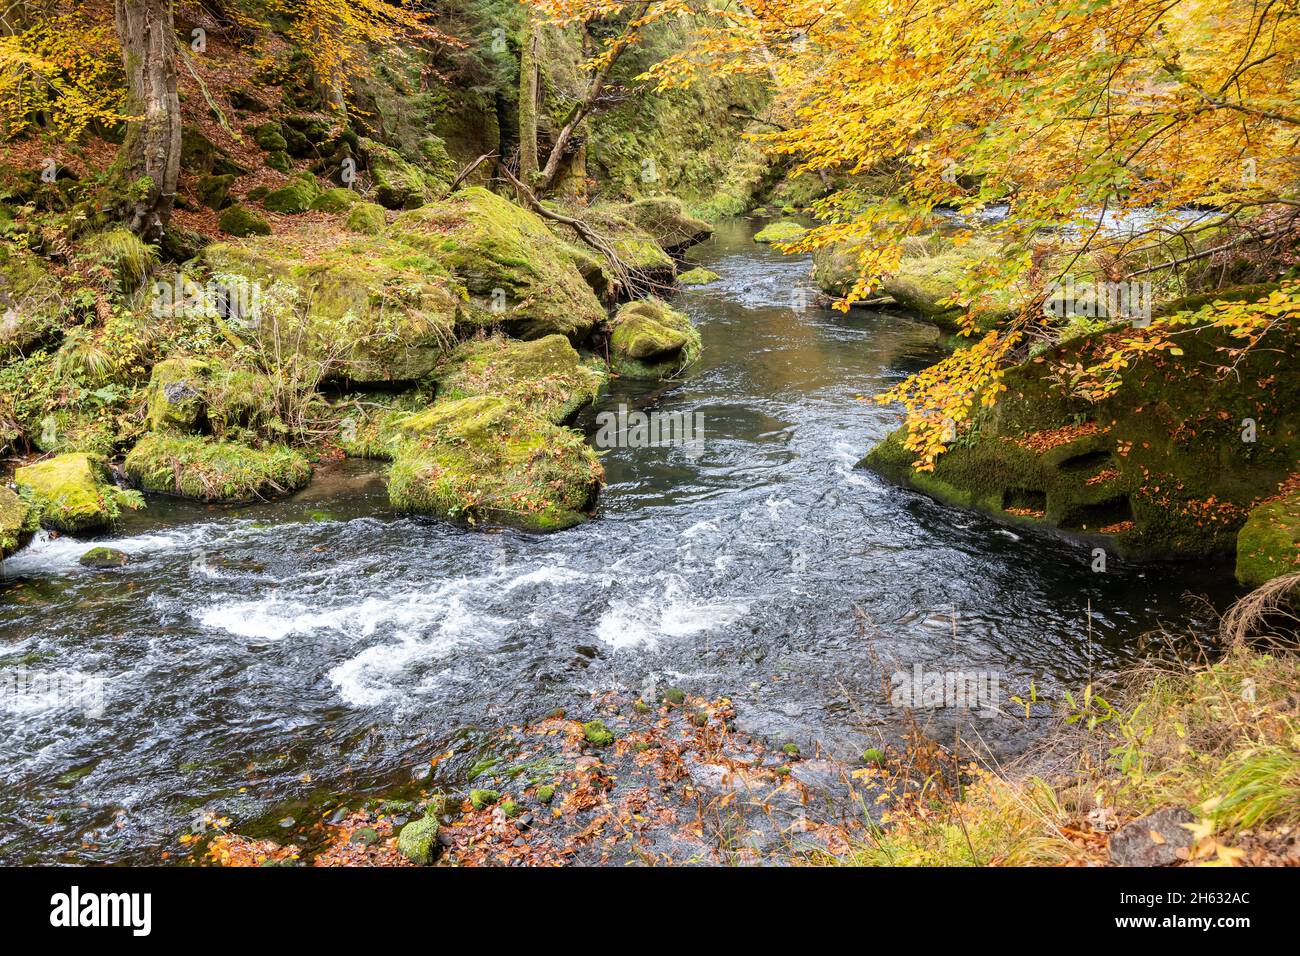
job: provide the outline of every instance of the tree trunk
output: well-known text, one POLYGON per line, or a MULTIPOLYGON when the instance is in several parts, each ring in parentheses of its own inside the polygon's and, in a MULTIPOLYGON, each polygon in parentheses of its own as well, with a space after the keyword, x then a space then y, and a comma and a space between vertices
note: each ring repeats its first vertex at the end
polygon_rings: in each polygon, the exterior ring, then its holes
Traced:
POLYGON ((520 57, 519 124, 520 151, 519 156, 519 177, 526 184, 533 184, 539 171, 537 143, 538 74, 537 50, 539 30, 535 17, 530 8, 526 8, 526 27, 520 57))
POLYGON ((181 151, 181 119, 177 87, 175 39, 171 0, 115 0, 117 25, 128 83, 127 115, 131 116, 121 154, 127 181, 126 223, 131 230, 144 238, 155 241, 159 240, 170 218, 177 189, 181 151))

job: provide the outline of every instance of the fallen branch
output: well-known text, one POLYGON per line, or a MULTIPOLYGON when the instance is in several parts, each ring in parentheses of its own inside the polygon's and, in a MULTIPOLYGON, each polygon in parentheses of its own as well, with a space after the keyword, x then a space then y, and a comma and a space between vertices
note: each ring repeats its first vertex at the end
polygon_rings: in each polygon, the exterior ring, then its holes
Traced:
POLYGON ((467 177, 484 162, 490 159, 498 158, 498 154, 494 152, 489 152, 478 157, 462 169, 452 181, 449 188, 449 192, 455 192, 467 177))

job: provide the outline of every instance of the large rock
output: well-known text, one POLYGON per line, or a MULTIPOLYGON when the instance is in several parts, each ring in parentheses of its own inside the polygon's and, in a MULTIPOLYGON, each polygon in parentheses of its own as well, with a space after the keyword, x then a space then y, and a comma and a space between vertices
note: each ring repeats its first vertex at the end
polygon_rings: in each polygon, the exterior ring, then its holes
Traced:
POLYGON ((281 445, 258 449, 242 444, 205 438, 152 433, 141 439, 127 456, 125 466, 127 473, 147 491, 178 496, 207 502, 240 503, 267 499, 294 491, 306 485, 312 473, 310 462, 300 453, 281 445))
POLYGON ((191 358, 174 358, 157 363, 153 369, 147 391, 147 404, 146 421, 151 430, 177 429, 183 431, 196 431, 204 420, 206 408, 205 393, 209 387, 213 366, 209 361, 191 358))
POLYGON ((7 487, 0 486, 0 561, 8 557, 25 545, 30 538, 33 530, 29 506, 17 494, 7 487))
POLYGON ((629 378, 656 379, 672 377, 695 360, 701 349, 701 337, 687 316, 654 298, 623 305, 610 323, 609 344, 611 366, 618 374, 629 378))
POLYGON ((558 332, 578 343, 604 315, 603 308, 573 260, 569 244, 557 239, 538 216, 479 186, 461 190, 444 201, 400 214, 386 233, 442 261, 475 297, 473 319, 477 325, 498 325, 517 338, 538 338, 558 332))
MULTIPOLYGON (((596 234, 609 243, 623 268, 630 272, 632 282, 669 285, 675 276, 676 263, 649 233, 610 207, 597 207, 576 213, 596 234)), ((582 241, 581 237, 567 227, 556 226, 555 230, 570 243, 572 257, 588 283, 601 298, 608 300, 619 290, 616 282, 621 278, 614 274, 604 256, 582 241)))
POLYGON ((413 209, 433 200, 446 193, 447 181, 404 159, 396 150, 369 139, 360 138, 359 147, 372 182, 375 201, 388 209, 413 209))
POLYGON ((1252 510, 1237 536, 1236 577, 1241 584, 1250 587, 1257 587, 1278 576, 1300 572, 1300 487, 1293 481, 1290 488, 1272 499, 1260 504, 1252 510))
POLYGON ((603 362, 586 362, 563 335, 552 335, 530 341, 519 341, 497 336, 467 341, 448 356, 436 374, 440 400, 479 396, 497 396, 516 402, 530 413, 553 423, 562 424, 594 400, 605 379, 603 362))
POLYGON ((1177 340, 1184 355, 1148 354, 1125 370, 1122 386, 1097 403, 1066 396, 1057 377, 1058 367, 1092 366, 1101 360, 1103 343, 1112 333, 1099 333, 1074 340, 1006 373, 1006 390, 992 409, 981 409, 953 447, 940 456, 932 473, 916 472, 911 467, 915 454, 904 447, 905 430, 896 431, 869 453, 861 464, 949 503, 979 509, 1009 521, 1049 524, 1137 557, 1190 557, 1232 552, 1253 503, 1272 495, 1300 461, 1300 379, 1289 372, 1300 358, 1300 329, 1277 327, 1263 346, 1241 356, 1233 375, 1217 376, 1214 369, 1225 362, 1225 350, 1240 343, 1211 328, 1183 334, 1177 340))
POLYGON ((536 531, 555 531, 585 521, 603 480, 603 471, 595 454, 577 433, 530 414, 517 404, 495 397, 481 396, 438 403, 400 423, 402 438, 396 446, 389 478, 389 497, 399 510, 470 522, 508 525, 536 531))
POLYGON ((259 318, 241 316, 247 334, 260 337, 268 347, 300 347, 308 356, 327 363, 326 376, 366 384, 383 384, 418 380, 431 372, 443 354, 454 344, 454 332, 463 303, 464 289, 433 256, 387 238, 336 233, 321 228, 265 239, 217 243, 204 250, 203 261, 214 275, 238 275, 270 295, 271 303, 259 318), (290 290, 292 302, 274 293, 276 282, 290 290), (307 322, 300 336, 298 322, 307 322))
POLYGON ((120 515, 122 508, 138 507, 138 496, 123 492, 110 484, 107 466, 101 458, 83 453, 68 453, 31 465, 18 468, 15 472, 15 484, 37 511, 41 526, 48 529, 73 533, 108 529, 120 515))
POLYGON ((147 390, 146 422, 151 431, 190 434, 205 433, 221 439, 250 432, 272 437, 283 430, 275 400, 275 387, 267 375, 246 366, 224 364, 218 360, 174 357, 155 364, 147 390))
POLYGON ((707 222, 686 212, 678 199, 670 197, 649 197, 611 207, 611 211, 635 224, 651 236, 659 246, 670 253, 675 253, 712 236, 712 226, 707 222))

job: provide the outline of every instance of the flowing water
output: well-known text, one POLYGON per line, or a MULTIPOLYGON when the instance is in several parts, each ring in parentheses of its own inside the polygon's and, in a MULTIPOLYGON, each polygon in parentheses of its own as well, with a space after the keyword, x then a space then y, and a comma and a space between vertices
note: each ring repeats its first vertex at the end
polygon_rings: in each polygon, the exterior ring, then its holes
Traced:
MULTIPOLYGON (((940 357, 933 328, 898 315, 816 309, 807 257, 786 257, 750 242, 751 226, 736 222, 691 256, 721 274, 721 281, 678 298, 704 334, 701 361, 674 386, 616 383, 576 424, 595 436, 600 412, 627 409, 700 416, 703 438, 690 446, 613 448, 603 457, 608 479, 596 521, 552 536, 475 532, 388 511, 379 464, 358 462, 322 468, 312 486, 290 500, 242 508, 210 508, 160 499, 126 521, 109 543, 132 556, 120 571, 91 571, 78 565, 85 541, 42 538, 0 571, 0 862, 155 860, 201 812, 248 821, 290 801, 411 781, 435 754, 456 749, 431 782, 461 787, 476 745, 493 729, 566 707, 578 712, 592 692, 669 684, 735 700, 741 729, 848 756, 901 734, 905 715, 884 690, 895 670, 995 672, 1005 711, 1033 685, 1045 698, 1143 654, 1139 635, 1160 623, 1184 627, 1196 610, 1186 591, 1225 600, 1222 568, 1128 564, 1112 557, 1104 574, 1093 572, 1090 547, 943 507, 853 466, 899 420, 898 411, 861 400, 940 357)), ((958 727, 1007 754, 1024 747, 1041 721, 927 711, 941 739, 958 727)))

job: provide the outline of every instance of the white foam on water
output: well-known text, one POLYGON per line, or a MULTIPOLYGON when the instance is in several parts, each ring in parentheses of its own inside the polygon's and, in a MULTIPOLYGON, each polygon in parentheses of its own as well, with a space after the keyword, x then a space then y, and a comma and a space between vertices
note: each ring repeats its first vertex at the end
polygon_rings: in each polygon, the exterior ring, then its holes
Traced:
POLYGON ((678 638, 694 636, 733 623, 748 610, 748 602, 701 600, 691 595, 686 585, 678 575, 668 576, 661 593, 651 593, 637 600, 614 600, 601 616, 595 628, 595 637, 617 650, 657 646, 663 638, 678 638))
POLYGON ((26 718, 34 715, 73 709, 82 710, 93 716, 102 714, 108 679, 74 670, 35 671, 24 668, 7 668, 0 671, 0 713, 26 718))
POLYGON ((65 573, 79 569, 79 560, 90 548, 101 546, 121 551, 133 557, 147 556, 192 550, 197 558, 206 547, 223 546, 235 537, 247 537, 247 529, 228 525, 201 524, 119 538, 83 539, 68 535, 52 536, 49 532, 39 531, 26 548, 0 564, 0 575, 5 576, 65 573))
POLYGON ((524 586, 533 585, 564 585, 576 583, 587 578, 586 574, 566 567, 555 565, 547 565, 517 576, 508 581, 503 585, 503 589, 508 592, 524 586))

